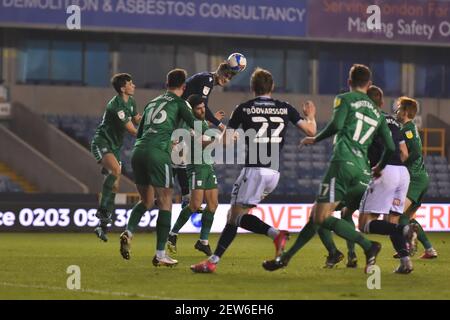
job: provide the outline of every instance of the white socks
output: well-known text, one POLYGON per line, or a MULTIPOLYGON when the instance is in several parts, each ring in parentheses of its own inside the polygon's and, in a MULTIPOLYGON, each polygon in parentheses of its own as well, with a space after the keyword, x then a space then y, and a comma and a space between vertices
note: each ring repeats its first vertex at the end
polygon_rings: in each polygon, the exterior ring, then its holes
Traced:
POLYGON ((157 250, 156 253, 157 258, 160 258, 161 259, 165 257, 166 255, 165 250, 157 250))
POLYGON ((279 232, 280 231, 272 227, 271 226, 267 233, 267 236, 273 239, 274 239, 278 236, 279 232))
POLYGON ((215 255, 213 255, 207 259, 209 260, 209 261, 215 264, 217 264, 219 261, 220 259, 221 258, 215 255))

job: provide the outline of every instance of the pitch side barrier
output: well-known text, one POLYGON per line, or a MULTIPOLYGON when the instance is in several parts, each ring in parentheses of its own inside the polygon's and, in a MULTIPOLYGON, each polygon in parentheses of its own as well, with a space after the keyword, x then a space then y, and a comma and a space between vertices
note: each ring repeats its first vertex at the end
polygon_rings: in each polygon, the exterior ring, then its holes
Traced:
MULTIPOLYGON (((0 232, 91 232, 98 222, 95 216, 97 205, 97 195, 92 195, 18 194, 1 193, 0 198, 0 232)), ((252 209, 250 213, 257 216, 270 225, 293 232, 299 232, 308 221, 314 197, 294 197, 272 196, 267 201, 252 209)), ((417 219, 426 231, 450 232, 450 199, 428 199, 417 213, 417 219)), ((132 204, 118 204, 115 210, 114 221, 111 227, 111 232, 119 232, 124 230, 129 216, 131 212, 132 204)), ((221 199, 220 204, 216 212, 211 232, 220 233, 225 226, 227 213, 230 207, 226 199, 221 199)), ((139 224, 137 232, 152 232, 155 228, 158 211, 156 208, 146 212, 139 224)), ((199 233, 201 225, 201 214, 193 214, 189 220, 180 232, 187 233, 199 233)), ((172 225, 174 224, 181 210, 180 204, 174 204, 172 212, 172 225)), ((354 215, 355 224, 357 225, 358 211, 354 215)), ((240 228, 238 232, 248 232, 240 228)), ((339 217, 340 213, 336 211, 335 216, 339 217)))

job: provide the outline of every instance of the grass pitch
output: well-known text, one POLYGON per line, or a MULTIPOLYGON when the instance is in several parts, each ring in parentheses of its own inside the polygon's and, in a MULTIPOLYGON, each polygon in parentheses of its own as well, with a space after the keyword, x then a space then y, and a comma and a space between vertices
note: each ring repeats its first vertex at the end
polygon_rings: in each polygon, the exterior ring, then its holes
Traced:
MULTIPOLYGON (((155 234, 138 234, 134 237, 131 260, 126 261, 120 256, 118 234, 109 234, 109 243, 102 243, 92 234, 16 234, 0 234, 0 299, 243 299, 256 300, 260 299, 277 300, 308 299, 450 299, 450 251, 448 247, 450 233, 435 233, 428 234, 440 255, 438 259, 426 261, 413 257, 415 271, 409 275, 392 274, 399 261, 392 259, 393 250, 387 237, 369 236, 383 244, 383 249, 376 264, 381 268, 381 290, 368 290, 367 285, 368 276, 363 273, 364 256, 359 246, 357 250, 359 265, 357 269, 347 269, 343 260, 336 269, 323 269, 326 252, 317 236, 293 258, 287 268, 270 273, 262 269, 261 264, 264 259, 273 257, 274 248, 270 240, 264 236, 249 234, 239 234, 220 263, 215 274, 193 274, 189 269, 190 265, 205 259, 204 255, 193 248, 197 235, 180 234, 178 242, 178 254, 174 257, 179 260, 179 265, 173 268, 153 267, 151 263, 155 245, 155 234), (69 276, 66 272, 69 265, 78 265, 81 271, 81 290, 76 291, 68 290, 66 284, 69 276)), ((337 246, 345 253, 345 242, 336 236, 337 246)), ((218 235, 211 235, 212 248, 217 243, 218 235)), ((288 244, 288 248, 295 240, 297 235, 293 235, 288 244)), ((420 246, 418 256, 423 251, 420 246)))

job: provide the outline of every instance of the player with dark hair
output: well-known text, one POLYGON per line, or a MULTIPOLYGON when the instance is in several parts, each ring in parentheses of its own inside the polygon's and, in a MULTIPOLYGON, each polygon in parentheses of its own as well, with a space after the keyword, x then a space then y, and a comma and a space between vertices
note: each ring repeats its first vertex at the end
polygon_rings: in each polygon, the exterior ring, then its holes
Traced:
POLYGON ((277 256, 282 252, 288 237, 288 232, 271 227, 249 212, 251 208, 255 207, 276 188, 280 175, 278 167, 280 152, 284 144, 284 139, 288 123, 291 122, 308 135, 312 136, 316 133, 315 106, 310 102, 304 105, 304 111, 306 118, 302 118, 296 109, 288 103, 276 100, 271 97, 274 87, 273 77, 269 71, 257 67, 251 77, 251 89, 254 94, 255 98, 239 105, 235 109, 228 124, 229 128, 236 130, 241 126, 245 133, 246 155, 245 166, 234 184, 231 196, 231 208, 228 214, 227 223, 221 235, 217 246, 213 254, 207 260, 191 266, 192 271, 198 273, 209 273, 214 272, 219 261, 236 236, 238 227, 245 229, 252 232, 270 237, 274 242, 277 256))
POLYGON ((190 144, 189 157, 187 168, 191 195, 189 204, 183 208, 175 224, 169 234, 167 245, 169 252, 173 253, 177 253, 177 242, 179 230, 183 227, 193 213, 199 211, 204 199, 206 203, 206 207, 202 212, 200 236, 199 240, 195 243, 194 248, 204 253, 208 256, 212 254, 208 239, 213 222, 215 212, 218 206, 218 193, 217 178, 214 169, 214 162, 211 155, 207 154, 203 154, 200 159, 200 163, 195 163, 195 152, 197 147, 205 148, 212 143, 220 141, 218 132, 208 131, 208 124, 205 120, 205 99, 200 95, 191 95, 187 100, 192 107, 193 113, 196 119, 201 121, 202 125, 202 132, 208 132, 200 137, 192 136, 190 144))
POLYGON ((167 255, 165 251, 165 246, 170 229, 171 219, 173 178, 171 167, 172 133, 183 119, 190 128, 194 128, 194 117, 188 103, 180 97, 185 89, 186 71, 182 69, 175 69, 168 72, 166 84, 168 91, 149 102, 144 111, 143 120, 139 126, 136 142, 133 149, 132 158, 132 165, 135 181, 141 199, 133 208, 126 229, 120 236, 120 253, 124 259, 130 259, 130 247, 133 234, 143 214, 153 206, 155 197, 157 198, 159 210, 156 226, 157 242, 155 255, 152 262, 154 266, 172 266, 179 263, 167 255))
POLYGON ((330 165, 320 185, 320 191, 313 206, 310 220, 300 232, 294 245, 285 253, 270 261, 264 261, 263 266, 267 271, 273 271, 286 266, 293 255, 305 245, 315 234, 319 227, 331 230, 347 240, 358 243, 364 250, 366 257, 366 273, 371 265, 375 264, 377 255, 381 249, 381 244, 367 240, 364 236, 355 230, 353 226, 346 221, 332 216, 337 206, 344 200, 346 204, 361 198, 367 188, 370 178, 367 152, 375 135, 379 134, 385 146, 383 155, 378 165, 379 169, 383 169, 394 151, 395 147, 385 118, 367 95, 367 91, 371 84, 371 72, 369 68, 363 65, 354 65, 350 68, 348 83, 351 91, 337 96, 334 101, 334 114, 330 123, 315 137, 307 137, 302 140, 302 144, 309 145, 319 142, 336 134, 336 140, 330 165))
MULTIPOLYGON (((421 257, 423 259, 430 259, 437 258, 438 255, 425 233, 420 223, 415 220, 415 214, 422 204, 422 200, 427 191, 429 183, 429 177, 425 167, 422 152, 422 142, 416 126, 413 121, 418 111, 418 104, 416 100, 406 97, 400 97, 397 101, 397 108, 396 112, 397 120, 403 125, 401 130, 408 150, 408 156, 405 163, 410 175, 410 182, 405 206, 406 210, 404 214, 400 217, 399 223, 405 225, 411 222, 418 226, 418 239, 424 247, 425 251, 421 257)), ((394 257, 400 257, 399 252, 394 257)))
POLYGON ((130 74, 122 73, 113 76, 111 80, 112 85, 117 93, 108 103, 102 121, 98 127, 91 143, 91 151, 98 163, 102 165, 102 173, 105 173, 100 202, 96 215, 99 220, 99 224, 95 229, 96 236, 106 242, 108 239, 106 235, 107 227, 112 221, 112 215, 114 211, 114 205, 115 195, 118 190, 121 171, 120 150, 122 146, 125 132, 135 136, 137 131, 134 125, 138 125, 142 116, 137 111, 136 103, 133 97, 135 88, 130 74))

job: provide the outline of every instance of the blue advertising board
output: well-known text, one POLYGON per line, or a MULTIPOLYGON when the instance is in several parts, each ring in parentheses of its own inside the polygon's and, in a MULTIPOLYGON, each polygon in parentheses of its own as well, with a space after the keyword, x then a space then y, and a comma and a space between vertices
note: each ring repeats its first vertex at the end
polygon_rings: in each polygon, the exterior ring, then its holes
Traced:
POLYGON ((102 29, 152 31, 190 33, 203 33, 263 36, 292 37, 302 37, 306 35, 307 15, 307 9, 306 0, 248 0, 244 1, 236 0, 198 0, 182 1, 160 0, 0 0, 0 25, 40 26, 64 29, 70 14, 66 12, 67 6, 78 5, 81 10, 81 29, 102 29))

